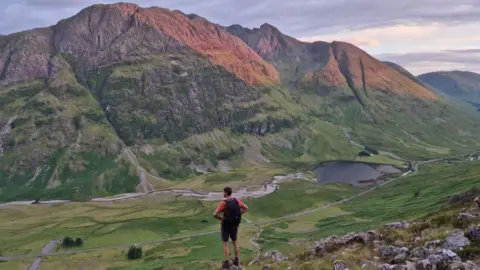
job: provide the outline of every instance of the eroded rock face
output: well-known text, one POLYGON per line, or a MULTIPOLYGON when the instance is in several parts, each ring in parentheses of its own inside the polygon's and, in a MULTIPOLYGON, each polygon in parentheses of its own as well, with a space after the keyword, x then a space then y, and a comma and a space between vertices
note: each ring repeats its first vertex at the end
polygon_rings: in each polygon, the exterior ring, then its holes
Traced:
POLYGON ((450 234, 451 235, 447 237, 443 246, 444 249, 456 251, 454 250, 462 250, 471 243, 470 242, 464 235, 464 232, 460 231, 454 231, 454 232, 450 234))

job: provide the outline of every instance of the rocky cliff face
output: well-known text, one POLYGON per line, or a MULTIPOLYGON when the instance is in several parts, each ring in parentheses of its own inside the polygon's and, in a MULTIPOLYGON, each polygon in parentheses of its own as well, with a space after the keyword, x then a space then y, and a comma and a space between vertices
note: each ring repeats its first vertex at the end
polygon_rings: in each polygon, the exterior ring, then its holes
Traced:
POLYGON ((267 82, 274 83, 278 81, 278 74, 274 67, 266 63, 255 53, 237 38, 227 33, 223 28, 211 23, 200 17, 189 17, 179 12, 155 7, 145 9, 133 4, 120 3, 112 5, 96 5, 85 9, 75 16, 60 22, 56 25, 45 29, 38 29, 4 37, 0 37, 0 43, 3 48, 0 59, 1 81, 4 86, 34 77, 54 75, 55 65, 51 58, 60 52, 78 59, 78 67, 87 70, 118 62, 136 59, 153 54, 167 52, 193 51, 211 60, 213 64, 223 67, 250 85, 267 82))
POLYGON ((323 65, 328 59, 328 43, 324 42, 305 43, 283 34, 278 29, 271 25, 267 24, 263 24, 260 28, 249 29, 238 25, 233 25, 227 28, 230 33, 237 36, 241 39, 260 55, 264 59, 274 64, 276 68, 280 71, 281 75, 283 81, 290 84, 295 84, 299 77, 319 66, 323 65))
POLYGON ((280 68, 284 77, 292 77, 291 70, 296 72, 295 77, 304 83, 318 85, 324 84, 335 87, 349 87, 356 90, 377 90, 424 99, 435 100, 435 96, 431 91, 392 68, 374 58, 352 44, 341 42, 334 42, 330 44, 325 42, 319 42, 309 43, 300 41, 285 35, 271 25, 265 24, 259 28, 247 29, 237 25, 228 27, 229 32, 239 37, 266 60, 275 63, 279 61, 286 65, 296 65, 289 70, 280 68))

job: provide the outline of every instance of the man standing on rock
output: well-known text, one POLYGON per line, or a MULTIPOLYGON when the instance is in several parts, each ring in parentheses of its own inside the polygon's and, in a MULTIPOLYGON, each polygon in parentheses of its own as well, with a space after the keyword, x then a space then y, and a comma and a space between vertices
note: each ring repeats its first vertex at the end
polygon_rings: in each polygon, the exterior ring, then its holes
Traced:
POLYGON ((238 229, 242 218, 242 214, 247 213, 248 207, 240 200, 232 197, 232 189, 229 187, 224 187, 224 197, 225 199, 220 202, 214 213, 214 217, 221 220, 221 234, 222 240, 224 244, 224 253, 225 257, 224 268, 229 269, 229 239, 231 239, 233 243, 234 250, 235 256, 233 263, 235 266, 239 266, 239 249, 237 241, 238 229), (223 216, 219 214, 223 212, 223 216))

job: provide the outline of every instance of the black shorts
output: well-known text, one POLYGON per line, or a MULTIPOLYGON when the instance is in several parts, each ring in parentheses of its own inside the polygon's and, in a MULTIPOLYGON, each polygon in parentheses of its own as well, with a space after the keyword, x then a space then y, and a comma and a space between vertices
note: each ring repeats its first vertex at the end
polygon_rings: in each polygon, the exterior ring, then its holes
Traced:
POLYGON ((222 224, 221 227, 221 234, 223 242, 229 242, 229 238, 230 239, 233 241, 237 241, 238 229, 239 225, 222 224))

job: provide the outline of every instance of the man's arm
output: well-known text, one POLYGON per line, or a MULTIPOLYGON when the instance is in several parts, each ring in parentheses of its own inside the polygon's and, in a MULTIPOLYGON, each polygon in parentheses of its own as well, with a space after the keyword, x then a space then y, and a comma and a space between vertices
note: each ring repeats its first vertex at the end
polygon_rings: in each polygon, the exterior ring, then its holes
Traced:
POLYGON ((248 211, 248 206, 244 203, 242 201, 238 200, 240 208, 241 208, 241 213, 244 214, 248 211))
POLYGON ((225 205, 225 202, 223 201, 221 201, 217 207, 213 215, 215 218, 221 221, 223 220, 223 217, 219 214, 223 213, 225 205))

